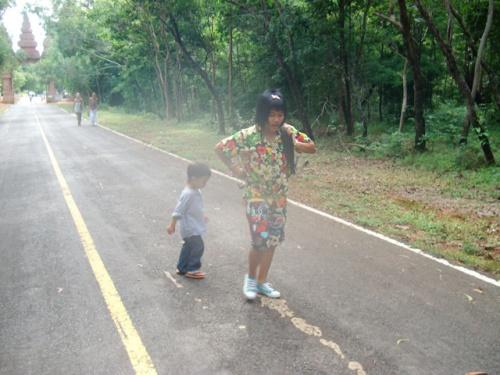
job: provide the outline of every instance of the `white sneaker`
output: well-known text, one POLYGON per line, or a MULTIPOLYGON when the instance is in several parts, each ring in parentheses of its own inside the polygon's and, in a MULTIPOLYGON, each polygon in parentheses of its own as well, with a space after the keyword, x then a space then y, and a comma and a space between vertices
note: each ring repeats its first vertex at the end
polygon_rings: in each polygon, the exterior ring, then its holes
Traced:
POLYGON ((252 278, 247 275, 245 275, 243 290, 243 292, 245 296, 248 300, 253 300, 256 298, 257 294, 257 283, 256 279, 252 278))
POLYGON ((258 293, 270 298, 280 298, 280 292, 272 288, 269 283, 262 283, 264 284, 259 284, 257 285, 257 289, 258 293))

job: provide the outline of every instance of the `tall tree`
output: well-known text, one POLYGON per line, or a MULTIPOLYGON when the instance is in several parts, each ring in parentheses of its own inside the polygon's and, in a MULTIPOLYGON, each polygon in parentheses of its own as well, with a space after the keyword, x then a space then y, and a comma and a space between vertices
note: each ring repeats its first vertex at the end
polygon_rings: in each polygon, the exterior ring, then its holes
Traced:
MULTIPOLYGON (((445 56, 449 71, 456 83, 462 96, 464 97, 466 104, 469 122, 477 133, 487 164, 494 164, 495 160, 486 131, 480 122, 477 114, 475 102, 471 88, 468 85, 463 74, 460 71, 451 47, 441 35, 428 11, 423 5, 421 0, 416 0, 416 4, 420 13, 424 19, 433 35, 436 39, 442 51, 445 56)), ((493 7, 493 0, 490 0, 490 13, 492 17, 493 7)), ((481 57, 476 64, 480 63, 481 57)), ((485 28, 489 28, 487 24, 485 28)))
POLYGON ((230 121, 232 121, 234 117, 233 98, 233 33, 234 27, 233 29, 232 21, 230 21, 229 25, 228 55, 228 59, 227 63, 228 67, 227 78, 227 100, 228 116, 230 121))
POLYGON ((167 26, 168 29, 171 33, 183 55, 192 67, 200 76, 202 78, 211 94, 216 104, 219 128, 219 134, 225 134, 225 119, 223 106, 221 96, 210 78, 206 70, 202 67, 200 63, 196 61, 192 53, 188 50, 180 32, 180 31, 176 17, 173 13, 169 13, 168 19, 163 19, 163 21, 167 26))
POLYGON ((288 85, 297 112, 297 116, 302 124, 303 130, 314 140, 314 136, 306 109, 306 103, 303 86, 297 67, 296 55, 297 53, 294 41, 294 36, 290 29, 291 26, 285 21, 288 19, 289 13, 293 11, 280 1, 271 2, 261 1, 243 1, 229 0, 229 2, 235 5, 241 10, 252 13, 261 23, 262 31, 259 35, 260 40, 268 46, 268 50, 273 54, 277 65, 282 71, 288 85))
POLYGON ((164 24, 161 22, 156 22, 150 8, 146 6, 139 6, 139 14, 142 18, 146 29, 149 35, 150 41, 153 47, 154 55, 154 64, 156 75, 158 79, 164 104, 164 117, 168 122, 170 114, 169 75, 169 67, 171 64, 170 55, 170 50, 164 24))
POLYGON ((403 130, 404 123, 406 114, 407 106, 408 93, 407 86, 407 75, 408 59, 404 57, 404 64, 403 71, 401 72, 403 91, 403 97, 402 101, 400 118, 399 125, 399 131, 402 132, 403 130))
POLYGON ((423 76, 421 70, 421 50, 414 38, 411 29, 411 23, 407 7, 406 0, 398 0, 401 28, 403 38, 407 53, 406 54, 408 61, 412 68, 414 87, 414 105, 415 127, 415 150, 422 151, 426 150, 425 133, 425 125, 424 112, 423 108, 424 104, 423 98, 424 82, 423 76))
MULTIPOLYGON (((476 102, 477 95, 482 76, 482 70, 489 70, 483 60, 486 46, 486 41, 490 32, 493 23, 494 5, 494 1, 490 0, 489 2, 486 23, 479 43, 479 47, 475 48, 474 43, 471 41, 472 48, 471 49, 472 53, 476 56, 474 67, 474 71, 471 92, 472 99, 476 102)), ((469 116, 467 116, 464 122, 460 143, 463 144, 467 142, 470 125, 469 116)), ((459 20, 461 18, 456 10, 452 6, 450 0, 447 0, 449 12, 449 23, 451 23, 451 15, 454 14, 459 20)), ((448 43, 451 49, 452 47, 450 38, 448 43)), ((490 70, 490 76, 492 75, 490 70)))
MULTIPOLYGON (((407 5, 406 0, 398 0, 399 16, 399 22, 393 14, 388 16, 380 13, 376 13, 379 17, 389 22, 397 28, 403 37, 404 50, 400 52, 402 53, 412 69, 413 77, 413 104, 415 123, 415 137, 414 146, 417 151, 425 151, 426 147, 425 136, 424 99, 423 100, 424 90, 424 81, 421 64, 421 41, 417 41, 415 34, 412 30, 412 25, 414 22, 410 17, 407 5)), ((389 10, 392 12, 392 6, 389 10)))
POLYGON ((350 4, 350 0, 339 0, 338 4, 339 12, 338 20, 339 34, 339 44, 341 67, 342 65, 341 74, 341 82, 342 90, 340 91, 342 95, 340 102, 345 121, 347 135, 354 135, 354 122, 352 108, 352 94, 350 70, 350 63, 346 33, 346 24, 347 12, 350 4))

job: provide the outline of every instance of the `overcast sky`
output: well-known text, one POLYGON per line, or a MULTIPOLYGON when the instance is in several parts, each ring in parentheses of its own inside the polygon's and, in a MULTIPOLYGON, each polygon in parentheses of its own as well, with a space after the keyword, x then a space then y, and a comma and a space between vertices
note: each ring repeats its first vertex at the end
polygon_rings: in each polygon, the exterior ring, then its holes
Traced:
MULTIPOLYGON (((14 51, 17 51, 19 48, 18 44, 23 20, 22 12, 26 5, 29 4, 46 7, 51 9, 51 4, 50 0, 16 0, 16 5, 6 10, 2 18, 2 21, 11 39, 14 51)), ((28 14, 33 34, 37 43, 37 49, 41 54, 43 50, 43 43, 45 35, 41 21, 36 14, 28 14)))

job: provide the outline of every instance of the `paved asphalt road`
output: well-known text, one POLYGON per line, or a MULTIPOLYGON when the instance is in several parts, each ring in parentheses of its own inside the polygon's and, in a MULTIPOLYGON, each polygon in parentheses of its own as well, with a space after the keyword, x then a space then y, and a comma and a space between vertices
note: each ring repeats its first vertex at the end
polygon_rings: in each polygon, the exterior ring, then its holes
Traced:
POLYGON ((482 370, 491 375, 500 374, 500 288, 296 206, 290 206, 286 243, 278 249, 270 275, 271 282, 282 292, 283 299, 275 302, 265 299, 245 303, 241 291, 249 240, 239 188, 230 180, 214 174, 204 191, 205 207, 210 220, 203 266, 209 277, 199 282, 179 277, 173 272, 180 247, 179 236, 167 237, 165 227, 185 179, 186 163, 98 127, 77 127, 75 118, 54 106, 27 103, 13 106, 0 119, 0 374, 146 374, 132 364, 142 348, 159 374, 412 374, 452 375, 482 370), (83 225, 112 281, 98 281, 102 271, 91 269, 83 225), (63 192, 42 134, 44 134, 69 188, 63 192), (122 302, 107 302, 102 294, 112 283, 122 302), (73 199, 83 219, 75 226, 73 211, 68 210, 68 199, 73 199), (126 330, 127 323, 136 330, 138 341, 126 330), (113 321, 120 314, 131 320, 113 321))

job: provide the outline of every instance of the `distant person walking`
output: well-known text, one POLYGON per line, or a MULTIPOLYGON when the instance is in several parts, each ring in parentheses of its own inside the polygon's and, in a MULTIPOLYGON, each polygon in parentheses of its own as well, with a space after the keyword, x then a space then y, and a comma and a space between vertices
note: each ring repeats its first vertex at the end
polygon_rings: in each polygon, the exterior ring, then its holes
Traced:
POLYGON ((74 113, 76 114, 78 126, 81 126, 81 122, 83 109, 83 99, 78 91, 75 96, 74 103, 74 113))
POLYGON ((288 177, 295 172, 295 163, 294 152, 312 153, 316 151, 315 145, 309 137, 285 122, 286 112, 284 97, 279 90, 267 90, 258 97, 256 112, 256 124, 220 141, 214 149, 220 158, 236 177, 243 179, 246 182, 244 196, 246 203, 246 213, 252 241, 248 259, 248 272, 244 280, 243 293, 248 300, 253 300, 259 294, 272 298, 280 298, 280 292, 271 287, 267 280, 268 272, 272 261, 275 248, 284 240, 288 184, 288 177))
POLYGON ((89 119, 92 126, 95 126, 97 123, 97 114, 98 102, 98 98, 95 92, 93 92, 89 99, 89 119))

